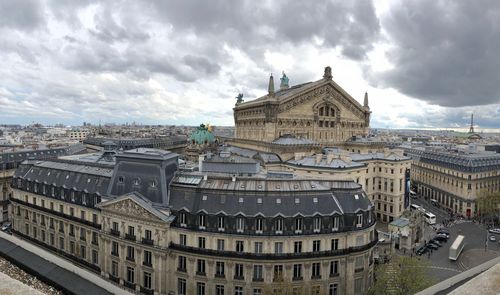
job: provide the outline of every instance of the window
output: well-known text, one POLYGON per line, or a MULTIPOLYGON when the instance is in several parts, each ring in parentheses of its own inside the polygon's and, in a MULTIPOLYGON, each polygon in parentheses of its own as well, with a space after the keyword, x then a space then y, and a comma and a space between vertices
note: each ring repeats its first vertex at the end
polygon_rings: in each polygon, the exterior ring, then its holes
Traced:
POLYGON ((205 248, 205 244, 206 240, 204 237, 199 237, 198 240, 198 247, 203 249, 205 248))
POLYGON ((132 267, 127 267, 127 281, 130 283, 134 283, 134 268, 132 267))
POLYGON ((339 218, 338 216, 334 216, 332 220, 332 229, 333 231, 337 231, 339 228, 339 218))
POLYGON ((143 264, 146 266, 150 266, 151 268, 152 264, 152 253, 149 251, 146 250, 145 249, 143 257, 144 255, 143 264))
POLYGON ((113 222, 112 225, 112 229, 117 232, 118 232, 118 223, 117 222, 113 222))
POLYGON ((216 285, 216 290, 215 294, 218 295, 224 295, 224 285, 216 285))
POLYGON ((313 224, 313 230, 316 234, 317 233, 321 231, 321 219, 320 217, 316 217, 315 219, 314 217, 313 224))
POLYGON ((97 232, 92 232, 92 244, 97 245, 98 245, 98 236, 97 232))
POLYGON ((118 257, 119 256, 118 251, 118 243, 116 241, 112 241, 112 249, 111 254, 118 257))
POLYGON ((363 294, 363 278, 356 278, 354 284, 354 292, 356 295, 361 294, 363 294))
POLYGON ((197 259, 197 270, 196 274, 199 275, 205 276, 205 260, 201 259, 197 259))
POLYGON ((85 241, 86 241, 86 232, 85 228, 80 228, 80 240, 85 241))
POLYGON ((182 227, 186 227, 187 224, 186 219, 186 213, 182 212, 179 215, 179 222, 181 226, 182 227))
POLYGON ((275 242, 275 254, 282 254, 283 252, 283 242, 275 242))
POLYGON ((283 265, 276 265, 274 266, 273 281, 278 282, 284 281, 283 280, 283 265))
POLYGON ((321 241, 319 240, 314 240, 313 243, 313 252, 317 252, 321 251, 321 241))
POLYGON ((263 294, 262 289, 258 288, 254 288, 253 291, 253 295, 261 295, 263 294))
POLYGON ((178 278, 177 285, 178 294, 181 295, 186 295, 186 280, 181 278, 178 278))
POLYGON ((178 270, 181 271, 185 272, 186 270, 186 257, 184 256, 179 256, 178 259, 178 270))
POLYGON ((283 219, 281 218, 279 218, 275 220, 275 228, 276 234, 282 234, 283 232, 283 219))
POLYGON ((112 261, 111 270, 111 275, 115 277, 118 277, 118 263, 116 261, 112 261))
POLYGON ((64 250, 64 239, 65 238, 61 237, 59 239, 59 248, 62 250, 64 250))
POLYGON ((238 217, 236 220, 236 228, 237 232, 238 232, 242 233, 244 230, 244 218, 238 217))
POLYGON ((218 230, 220 231, 224 231, 225 229, 225 217, 223 216, 219 216, 218 219, 218 230))
POLYGON ((132 226, 128 226, 128 233, 129 237, 135 237, 135 228, 132 226))
POLYGON ((243 280, 244 278, 244 273, 243 264, 241 264, 237 263, 236 265, 235 263, 235 272, 234 277, 235 279, 239 279, 243 280))
POLYGON ((206 227, 206 216, 202 214, 198 216, 198 221, 199 229, 205 229, 206 227))
POLYGON ((363 271, 364 267, 364 260, 363 256, 358 256, 357 258, 356 256, 355 263, 355 272, 358 272, 363 271))
POLYGON ((144 272, 143 275, 143 287, 147 289, 151 289, 151 273, 147 272, 144 272))
POLYGON ((235 287, 234 291, 235 290, 234 294, 237 295, 243 295, 243 287, 239 286, 235 286, 235 287))
POLYGON ((225 241, 222 239, 217 239, 217 250, 220 251, 224 251, 225 249, 225 241))
POLYGON ((98 264, 98 251, 96 250, 92 250, 92 263, 94 264, 98 264))
POLYGON ((225 267, 224 262, 217 261, 216 264, 216 271, 215 276, 218 277, 224 277, 225 275, 225 270, 224 272, 225 267))
POLYGON ((236 252, 244 252, 244 242, 242 241, 236 241, 235 248, 236 252))
POLYGON ((362 225, 363 215, 361 214, 357 214, 356 223, 356 227, 361 227, 362 225))
POLYGON ((200 282, 196 283, 196 295, 205 295, 205 283, 201 283, 200 282))
POLYGON ((256 233, 262 233, 263 231, 263 219, 261 218, 257 218, 256 221, 256 233))
POLYGON ((92 222, 95 224, 99 223, 98 222, 97 214, 93 213, 95 214, 92 214, 92 222))
POLYGON ((302 251, 302 242, 300 241, 295 241, 294 244, 294 253, 301 253, 302 251))
POLYGON ((330 262, 330 276, 337 276, 339 273, 339 261, 335 260, 330 262))
POLYGON ((187 241, 186 243, 187 238, 185 234, 180 234, 179 237, 179 244, 185 246, 187 245, 187 241))
POLYGON ((136 260, 135 259, 135 251, 134 247, 130 246, 127 246, 127 255, 126 259, 132 261, 136 260))
POLYGON ((316 279, 321 277, 321 272, 320 263, 313 263, 312 266, 312 273, 311 277, 312 279, 316 279))
POLYGON ((63 221, 59 221, 59 232, 64 233, 64 225, 63 221))
POLYGON ((82 245, 80 247, 80 255, 82 259, 86 259, 86 247, 82 245))
POLYGON ((261 265, 254 265, 253 270, 253 280, 256 281, 263 281, 263 266, 261 265))
POLYGON ((302 264, 294 264, 293 269, 293 280, 301 280, 302 278, 302 264))
POLYGON ((303 224, 303 219, 301 218, 296 218, 295 221, 295 233, 300 233, 302 232, 303 224))
POLYGON ((83 220, 85 220, 85 215, 86 217, 85 212, 86 211, 81 210, 80 218, 83 220))
POLYGON ((329 295, 338 295, 338 284, 334 283, 336 284, 330 284, 329 287, 329 295))
POLYGON ((254 252, 257 253, 262 253, 263 249, 263 243, 261 242, 255 242, 254 245, 254 252))

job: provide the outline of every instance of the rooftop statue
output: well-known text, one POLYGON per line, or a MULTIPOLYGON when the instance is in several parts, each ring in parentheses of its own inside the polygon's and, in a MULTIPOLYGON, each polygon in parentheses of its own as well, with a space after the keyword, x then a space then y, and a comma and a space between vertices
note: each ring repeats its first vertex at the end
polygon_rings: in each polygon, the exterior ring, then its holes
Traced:
POLYGON ((283 70, 283 74, 281 78, 280 79, 281 83, 280 84, 280 89, 285 89, 289 88, 289 79, 286 75, 284 71, 283 70))
POLYGON ((240 93, 236 96, 237 101, 236 104, 239 104, 243 102, 244 101, 243 99, 243 95, 244 94, 240 93))

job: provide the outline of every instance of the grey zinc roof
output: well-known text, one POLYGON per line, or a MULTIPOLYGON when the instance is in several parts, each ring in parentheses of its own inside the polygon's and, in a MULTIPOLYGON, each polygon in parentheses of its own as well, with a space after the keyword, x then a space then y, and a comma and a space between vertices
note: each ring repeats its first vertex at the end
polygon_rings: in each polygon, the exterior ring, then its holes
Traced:
POLYGON ((316 214, 329 215, 335 212, 342 214, 346 212, 355 212, 360 209, 367 210, 372 204, 362 190, 360 185, 350 181, 330 181, 303 179, 272 179, 252 177, 237 177, 234 181, 230 178, 226 178, 208 174, 207 179, 200 179, 198 175, 182 175, 182 179, 192 177, 199 180, 191 185, 178 182, 179 177, 174 178, 172 183, 169 201, 169 206, 174 210, 186 210, 193 213, 204 212, 210 214, 216 214, 221 213, 229 215, 241 214, 247 216, 254 216, 260 214, 267 217, 273 217, 278 215, 293 216, 300 214, 304 216, 312 216, 316 214))
POLYGON ((219 191, 210 191, 206 192, 202 191, 177 189, 175 187, 171 192, 169 205, 175 210, 185 210, 194 213, 204 212, 213 215, 219 214, 253 216, 261 215, 265 217, 288 216, 294 216, 298 215, 307 216, 312 216, 317 214, 324 215, 330 215, 336 212, 342 215, 342 210, 339 206, 333 194, 327 190, 313 195, 307 194, 269 194, 265 193, 253 194, 249 194, 241 192, 236 193, 229 191, 223 193, 219 191))
POLYGON ((284 135, 274 140, 272 143, 280 145, 299 145, 316 144, 316 142, 312 140, 304 138, 299 138, 295 137, 292 135, 284 135))

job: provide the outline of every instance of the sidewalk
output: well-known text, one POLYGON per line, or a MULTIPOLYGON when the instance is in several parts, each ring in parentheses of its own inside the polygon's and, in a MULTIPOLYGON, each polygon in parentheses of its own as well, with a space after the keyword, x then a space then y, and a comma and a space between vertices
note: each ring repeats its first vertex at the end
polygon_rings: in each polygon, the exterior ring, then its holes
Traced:
POLYGON ((66 294, 104 295, 113 294, 132 294, 97 275, 72 263, 65 259, 53 254, 46 250, 17 237, 0 232, 0 255, 9 260, 25 271, 34 275, 55 286, 66 294))

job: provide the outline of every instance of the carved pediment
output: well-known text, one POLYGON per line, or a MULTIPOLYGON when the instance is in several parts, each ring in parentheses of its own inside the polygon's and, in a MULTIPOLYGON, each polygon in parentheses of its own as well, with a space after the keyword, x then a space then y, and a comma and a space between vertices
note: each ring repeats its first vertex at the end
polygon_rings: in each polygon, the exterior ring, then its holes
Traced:
POLYGON ((140 219, 158 222, 163 220, 130 198, 127 198, 110 204, 102 206, 102 210, 113 214, 122 215, 131 218, 140 219))

